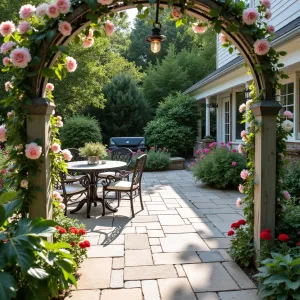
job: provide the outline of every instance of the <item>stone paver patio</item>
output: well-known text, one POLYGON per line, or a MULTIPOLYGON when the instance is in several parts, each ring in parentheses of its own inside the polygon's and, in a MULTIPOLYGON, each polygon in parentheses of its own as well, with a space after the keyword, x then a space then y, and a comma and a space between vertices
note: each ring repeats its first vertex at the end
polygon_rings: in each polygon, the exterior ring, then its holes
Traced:
POLYGON ((67 299, 78 300, 189 300, 231 300, 235 299, 252 300, 259 299, 255 285, 231 258, 226 251, 230 240, 227 236, 231 223, 242 218, 242 210, 237 208, 235 204, 236 199, 239 195, 237 191, 218 190, 212 189, 195 182, 190 172, 184 170, 162 172, 144 173, 142 191, 145 208, 142 212, 137 198, 135 202, 136 217, 132 220, 129 201, 123 200, 117 213, 111 214, 101 217, 101 205, 92 208, 91 219, 86 219, 86 213, 84 209, 74 216, 86 225, 88 232, 86 238, 92 243, 88 251, 88 257, 81 266, 79 273, 81 274, 77 290, 72 291, 67 299))

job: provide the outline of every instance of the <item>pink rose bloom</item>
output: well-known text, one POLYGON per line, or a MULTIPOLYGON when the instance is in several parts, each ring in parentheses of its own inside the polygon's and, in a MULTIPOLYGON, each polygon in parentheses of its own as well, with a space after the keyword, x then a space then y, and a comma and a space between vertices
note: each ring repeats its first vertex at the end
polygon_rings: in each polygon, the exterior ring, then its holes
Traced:
POLYGON ((246 110, 246 103, 245 105, 244 103, 240 105, 239 108, 239 112, 242 113, 246 110))
POLYGON ((89 33, 87 37, 89 39, 91 39, 93 36, 93 30, 91 29, 89 29, 89 33))
POLYGON ((0 49, 0 53, 5 54, 9 52, 16 44, 15 42, 10 41, 2 44, 0 49))
POLYGON ((241 184, 239 184, 238 188, 240 193, 244 193, 244 186, 241 184))
POLYGON ((198 149, 200 150, 197 150, 196 155, 198 155, 202 153, 202 149, 198 149))
POLYGON ((6 137, 7 129, 6 130, 5 125, 1 125, 0 128, 0 142, 4 142, 6 141, 6 137))
POLYGON ((58 121, 62 121, 62 117, 60 116, 58 116, 56 117, 58 121))
POLYGON ((26 144, 25 149, 25 156, 29 159, 35 160, 39 158, 41 155, 42 151, 42 147, 33 142, 29 144, 26 144))
POLYGON ((63 202, 63 199, 61 195, 58 196, 60 197, 57 197, 58 202, 61 202, 59 203, 63 202))
POLYGON ((51 83, 47 83, 46 87, 46 91, 47 90, 51 92, 54 90, 54 85, 51 83))
POLYGON ((92 38, 84 38, 83 41, 83 46, 84 48, 88 48, 92 47, 94 43, 94 39, 92 38))
POLYGON ((18 48, 13 50, 10 55, 11 61, 12 59, 12 64, 20 68, 26 68, 31 60, 32 59, 28 49, 24 47, 20 48, 18 48))
POLYGON ((241 137, 243 137, 247 135, 246 131, 244 130, 242 131, 241 132, 241 137))
POLYGON ((176 20, 181 18, 182 16, 181 10, 180 7, 173 6, 172 9, 171 16, 172 14, 173 19, 174 19, 176 20))
POLYGON ((253 8, 248 8, 243 11, 243 16, 242 16, 244 24, 251 25, 255 24, 258 19, 259 15, 257 9, 253 8))
POLYGON ((227 37, 222 33, 219 35, 219 37, 221 44, 229 43, 228 42, 227 37))
POLYGON ((214 143, 209 144, 209 148, 213 148, 216 147, 217 143, 216 142, 212 142, 214 143))
POLYGON ((227 144, 230 148, 232 146, 232 142, 230 141, 228 141, 227 144))
POLYGON ((61 196, 59 192, 55 191, 52 193, 52 197, 57 198, 59 198, 61 196))
POLYGON ((108 5, 112 4, 113 0, 97 0, 98 2, 99 3, 103 5, 108 5))
POLYGON ((257 40, 254 44, 254 52, 258 55, 264 55, 268 53, 270 49, 270 43, 265 39, 260 39, 262 40, 257 40))
POLYGON ((249 171, 244 169, 244 170, 241 171, 240 176, 243 180, 246 180, 248 178, 249 172, 249 171))
POLYGON ((192 29, 194 32, 195 33, 204 33, 207 29, 207 27, 201 24, 197 24, 196 22, 192 28, 192 29))
POLYGON ((24 5, 20 8, 19 15, 21 19, 27 19, 32 17, 36 10, 36 7, 30 4, 26 4, 28 5, 24 5))
POLYGON ((59 25, 58 29, 62 35, 67 36, 71 35, 72 31, 72 27, 70 23, 66 21, 62 21, 64 22, 60 22, 59 25))
POLYGON ((42 17, 46 15, 48 10, 49 5, 45 3, 41 4, 36 8, 36 13, 37 17, 42 17))
POLYGON ((267 7, 265 8, 270 8, 271 7, 271 3, 270 0, 261 0, 260 3, 261 1, 261 5, 267 7))
POLYGON ((63 203, 59 203, 59 208, 63 209, 61 210, 65 209, 65 204, 63 203))
POLYGON ((77 67, 77 61, 73 58, 68 56, 66 59, 66 65, 68 72, 72 72, 76 71, 77 67))
POLYGON ((249 107, 253 104, 253 100, 248 100, 246 103, 246 107, 249 108, 251 108, 249 107))
POLYGON ((236 205, 239 209, 240 208, 243 202, 241 198, 238 198, 236 201, 236 205))
POLYGON ((71 152, 67 149, 63 149, 65 150, 62 150, 63 155, 65 160, 70 161, 71 161, 73 156, 72 156, 71 152))
POLYGON ((196 157, 195 162, 198 162, 200 160, 197 158, 196 157))
POLYGON ((47 14, 49 18, 57 18, 59 15, 59 10, 56 4, 52 4, 48 6, 47 14))
POLYGON ((242 144, 239 144, 238 147, 238 151, 241 155, 243 152, 243 148, 242 144))
POLYGON ((206 158, 202 155, 201 157, 200 155, 200 159, 203 159, 206 158))
POLYGON ((70 0, 57 0, 56 4, 60 13, 65 14, 66 14, 70 11, 70 7, 71 5, 70 0))
POLYGON ((293 119, 293 113, 289 111, 284 111, 283 116, 284 114, 284 117, 291 119, 293 119))
POLYGON ((27 189, 28 188, 28 184, 29 184, 28 180, 21 180, 20 185, 21 188, 23 188, 27 189))
POLYGON ((55 143, 53 144, 52 144, 51 148, 54 153, 59 153, 61 150, 61 148, 59 144, 55 143))
POLYGON ((24 21, 20 23, 18 27, 18 30, 19 34, 23 34, 28 32, 31 27, 31 24, 28 22, 26 21, 24 21))
POLYGON ((15 24, 11 21, 5 21, 7 22, 2 22, 0 25, 0 33, 3 37, 11 35, 15 30, 16 29, 15 24))
POLYGON ((282 192, 285 199, 288 200, 292 197, 291 196, 289 192, 285 190, 285 191, 282 192))
POLYGON ((275 33, 275 27, 272 25, 268 25, 267 28, 268 33, 272 34, 275 33))
POLYGON ((265 18, 266 20, 270 20, 272 16, 272 11, 271 13, 270 9, 267 9, 265 14, 265 18))
POLYGON ((203 150, 204 154, 208 154, 210 151, 210 149, 206 148, 203 150))
POLYGON ((57 127, 60 127, 58 128, 63 127, 63 122, 61 120, 57 120, 57 124, 56 122, 57 127))
POLYGON ((232 163, 233 168, 234 167, 235 167, 237 163, 234 161, 232 163))
POLYGON ((111 36, 114 30, 114 25, 111 21, 107 20, 105 24, 105 31, 108 36, 111 36))
POLYGON ((13 117, 15 113, 14 112, 13 110, 7 113, 7 117, 9 118, 13 117))
POLYGON ((13 89, 13 86, 11 82, 9 81, 5 83, 5 91, 7 92, 11 89, 13 89))
POLYGON ((237 153, 237 149, 232 149, 233 154, 234 153, 237 153))

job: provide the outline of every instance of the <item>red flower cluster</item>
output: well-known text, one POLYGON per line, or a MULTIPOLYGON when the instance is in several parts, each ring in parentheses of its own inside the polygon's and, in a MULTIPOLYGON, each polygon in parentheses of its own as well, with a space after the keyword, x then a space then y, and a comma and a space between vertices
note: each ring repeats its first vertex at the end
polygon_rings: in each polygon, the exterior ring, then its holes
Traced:
POLYGON ((60 234, 65 234, 67 232, 66 229, 57 225, 56 227, 55 225, 55 227, 60 234))
POLYGON ((234 235, 234 231, 233 230, 229 230, 231 231, 228 231, 227 235, 230 236, 234 235))
POLYGON ((264 240, 270 240, 272 239, 271 230, 269 229, 264 229, 260 234, 260 238, 264 240))
POLYGON ((288 235, 284 234, 279 234, 278 239, 279 241, 283 242, 287 242, 291 239, 290 238, 288 235))
POLYGON ((231 224, 231 228, 235 230, 240 228, 240 226, 245 225, 246 225, 246 221, 242 219, 238 221, 239 222, 233 223, 231 224))
POLYGON ((86 248, 90 247, 90 242, 87 240, 84 241, 79 243, 79 247, 83 249, 86 248))
POLYGON ((300 241, 298 242, 297 243, 296 245, 300 247, 300 241))
POLYGON ((72 227, 69 229, 70 233, 77 234, 79 234, 79 230, 75 227, 72 227))
POLYGON ((84 228, 80 228, 79 231, 80 236, 81 235, 85 235, 86 234, 86 230, 84 228))

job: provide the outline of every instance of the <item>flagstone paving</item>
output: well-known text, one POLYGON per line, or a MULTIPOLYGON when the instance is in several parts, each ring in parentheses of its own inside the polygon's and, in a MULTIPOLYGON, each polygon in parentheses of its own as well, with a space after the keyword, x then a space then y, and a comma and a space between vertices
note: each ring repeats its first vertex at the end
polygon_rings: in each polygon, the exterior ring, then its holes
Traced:
MULTIPOLYGON (((90 219, 86 219, 86 212, 84 207, 79 213, 70 216, 78 219, 86 224, 87 232, 86 238, 92 243, 88 251, 88 257, 82 264, 79 270, 80 278, 78 284, 78 289, 71 292, 67 299, 78 300, 130 300, 233 300, 237 299, 250 300, 258 300, 256 286, 231 258, 226 251, 229 245, 230 239, 226 236, 231 223, 243 218, 242 209, 235 206, 236 198, 240 196, 237 191, 221 190, 212 189, 195 181, 190 172, 184 170, 162 172, 144 173, 142 187, 144 209, 142 211, 138 200, 134 204, 136 215, 132 220, 129 201, 122 200, 117 213, 107 213, 106 217, 101 216, 102 212, 101 205, 92 208, 90 219)), ((112 206, 117 204, 112 200, 112 206)), ((101 195, 101 187, 98 194, 101 195)))

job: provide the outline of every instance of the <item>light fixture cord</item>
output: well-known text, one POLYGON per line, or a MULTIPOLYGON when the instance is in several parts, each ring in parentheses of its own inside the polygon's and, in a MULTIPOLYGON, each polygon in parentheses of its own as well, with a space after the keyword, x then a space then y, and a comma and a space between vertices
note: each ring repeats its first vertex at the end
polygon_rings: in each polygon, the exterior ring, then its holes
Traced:
POLYGON ((156 1, 156 19, 155 23, 158 24, 159 24, 158 20, 159 14, 159 2, 161 1, 157 0, 156 1))

